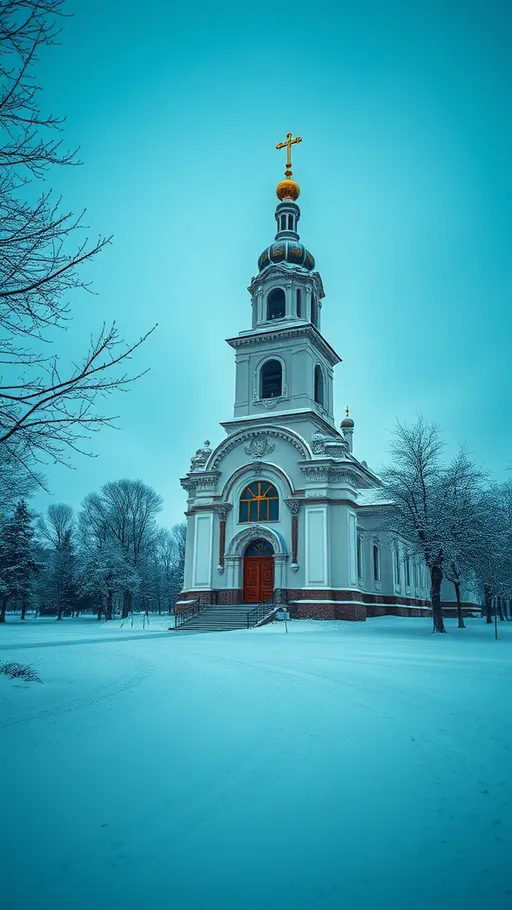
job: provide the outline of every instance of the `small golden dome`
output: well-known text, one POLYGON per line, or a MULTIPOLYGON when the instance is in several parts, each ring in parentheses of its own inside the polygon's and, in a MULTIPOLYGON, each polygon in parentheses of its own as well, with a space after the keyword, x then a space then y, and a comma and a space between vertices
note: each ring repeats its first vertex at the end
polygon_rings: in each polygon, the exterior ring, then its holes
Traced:
POLYGON ((283 179, 278 185, 276 189, 276 196, 282 201, 286 199, 297 200, 300 194, 300 188, 296 181, 289 179, 283 179))

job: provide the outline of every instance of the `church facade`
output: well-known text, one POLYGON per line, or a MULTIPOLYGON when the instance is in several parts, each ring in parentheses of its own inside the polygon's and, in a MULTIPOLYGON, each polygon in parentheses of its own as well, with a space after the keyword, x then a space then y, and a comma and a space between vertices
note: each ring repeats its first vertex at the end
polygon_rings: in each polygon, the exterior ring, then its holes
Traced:
POLYGON ((258 272, 249 285, 252 325, 227 341, 235 355, 235 395, 233 416, 222 424, 226 437, 213 449, 208 440, 191 460, 190 470, 180 482, 187 493, 187 533, 184 588, 175 607, 180 612, 198 597, 213 604, 287 603, 292 617, 357 620, 381 614, 430 615, 429 582, 427 568, 408 557, 401 542, 379 532, 383 504, 378 497, 379 477, 354 454, 354 423, 347 413, 338 428, 334 415, 333 374, 341 359, 322 333, 323 284, 313 256, 299 240, 299 187, 291 177, 290 148, 294 141, 289 133, 286 178, 277 186, 276 231, 274 242, 259 256, 258 272))

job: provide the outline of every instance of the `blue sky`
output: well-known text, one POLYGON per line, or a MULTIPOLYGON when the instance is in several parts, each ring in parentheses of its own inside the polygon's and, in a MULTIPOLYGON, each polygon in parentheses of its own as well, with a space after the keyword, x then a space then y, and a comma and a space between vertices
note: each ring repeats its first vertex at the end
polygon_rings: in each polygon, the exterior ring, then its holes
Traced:
POLYGON ((348 402, 355 422, 355 453, 376 469, 384 462, 394 420, 413 420, 420 413, 441 423, 450 455, 463 442, 485 467, 502 479, 512 456, 510 354, 512 171, 510 166, 512 74, 510 4, 503 2, 315 2, 271 7, 221 3, 172 4, 151 0, 143 4, 76 0, 68 5, 75 16, 65 21, 60 46, 46 53, 38 66, 45 108, 67 116, 64 138, 69 146, 80 145, 83 166, 51 176, 67 210, 86 207, 91 236, 114 233, 114 244, 86 269, 97 295, 77 294, 73 302, 75 318, 62 343, 63 356, 76 357, 102 322, 115 319, 128 340, 158 322, 158 330, 137 355, 133 368, 152 370, 128 393, 111 400, 111 412, 119 415, 119 431, 104 430, 94 440, 95 459, 74 459, 74 471, 53 465, 46 474, 53 494, 36 497, 39 509, 58 499, 78 506, 85 494, 120 476, 140 477, 164 495, 164 523, 181 520, 185 499, 179 484, 193 453, 207 437, 216 445, 225 435, 218 423, 233 415, 233 353, 223 340, 250 325, 248 286, 262 249, 274 238, 275 186, 282 176, 284 154, 274 148, 290 129, 304 138, 294 155, 294 173, 301 186, 301 237, 315 256, 324 284, 323 332, 344 361, 337 369, 335 396, 338 422, 348 402))

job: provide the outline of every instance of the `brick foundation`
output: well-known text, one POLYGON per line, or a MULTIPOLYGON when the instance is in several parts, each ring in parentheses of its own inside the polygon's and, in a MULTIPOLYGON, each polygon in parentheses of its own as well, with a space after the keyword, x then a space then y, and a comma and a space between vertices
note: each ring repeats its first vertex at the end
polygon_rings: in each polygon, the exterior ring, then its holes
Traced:
MULTIPOLYGON (((284 589, 274 591, 274 603, 289 603, 290 614, 292 618, 357 621, 364 621, 368 618, 389 615, 412 617, 432 617, 432 612, 429 601, 398 596, 373 594, 350 590, 319 589, 315 590, 297 589, 284 589)), ((203 604, 231 605, 243 603, 243 591, 239 589, 223 589, 225 590, 195 591, 182 592, 175 607, 176 614, 186 609, 188 604, 199 598, 203 604)), ((469 603, 463 603, 463 616, 470 616, 480 612, 480 607, 469 603)), ((457 616, 456 606, 451 604, 443 604, 443 615, 450 617, 457 616)))

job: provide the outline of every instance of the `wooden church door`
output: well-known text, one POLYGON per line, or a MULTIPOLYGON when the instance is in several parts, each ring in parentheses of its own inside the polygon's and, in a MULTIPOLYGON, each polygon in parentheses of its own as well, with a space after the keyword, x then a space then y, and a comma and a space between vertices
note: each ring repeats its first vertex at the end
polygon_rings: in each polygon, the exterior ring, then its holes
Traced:
POLYGON ((274 560, 272 547, 267 541, 257 540, 249 545, 244 556, 243 577, 243 603, 260 603, 272 597, 274 585, 274 560))

